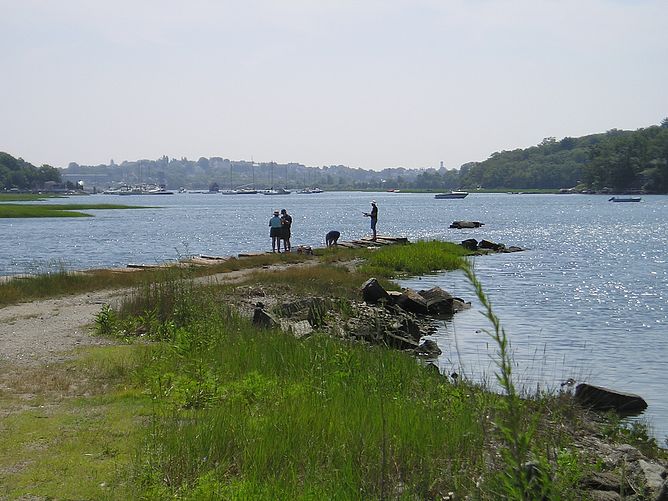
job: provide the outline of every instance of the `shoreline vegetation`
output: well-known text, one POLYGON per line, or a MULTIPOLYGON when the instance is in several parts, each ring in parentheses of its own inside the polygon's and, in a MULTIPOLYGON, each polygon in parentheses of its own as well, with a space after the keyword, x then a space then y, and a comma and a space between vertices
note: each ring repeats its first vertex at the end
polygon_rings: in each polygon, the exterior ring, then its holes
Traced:
POLYGON ((627 422, 612 414, 599 415, 577 406, 569 391, 518 395, 509 339, 478 281, 468 252, 459 245, 440 242, 418 242, 376 249, 317 249, 315 255, 277 254, 231 259, 214 266, 119 273, 106 270, 17 279, 0 285, 0 306, 60 294, 71 294, 103 288, 132 288, 118 303, 103 305, 94 322, 97 335, 114 340, 114 345, 81 350, 72 360, 46 367, 15 369, 0 366, 0 401, 2 405, 0 457, 0 496, 93 499, 417 499, 657 499, 661 485, 660 472, 668 459, 642 420, 627 422), (392 278, 461 268, 474 286, 490 325, 487 333, 496 349, 497 375, 503 394, 494 393, 479 384, 442 374, 413 354, 382 345, 356 341, 338 326, 347 325, 361 304, 360 287, 373 276, 388 290, 398 289, 392 278), (327 298, 309 302, 307 320, 313 331, 301 337, 275 326, 262 327, 252 322, 253 305, 279 314, 282 306, 308 298, 327 298), (219 278, 236 272, 234 281, 219 278), (22 395, 32 392, 35 397, 27 402, 22 395))

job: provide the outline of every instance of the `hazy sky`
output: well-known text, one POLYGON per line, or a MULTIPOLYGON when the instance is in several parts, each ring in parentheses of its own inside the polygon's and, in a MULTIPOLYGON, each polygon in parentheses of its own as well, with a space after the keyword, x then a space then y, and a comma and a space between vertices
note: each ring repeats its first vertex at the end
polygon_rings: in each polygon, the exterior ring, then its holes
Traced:
POLYGON ((668 113, 668 2, 664 0, 336 0, 231 1, 217 0, 0 0, 0 149, 37 165, 97 164, 163 156, 196 158, 213 156, 260 161, 300 162, 310 166, 337 164, 376 169, 388 167, 459 167, 463 162, 487 159, 492 152, 536 145, 545 137, 579 136, 611 129, 635 129, 659 123, 668 113))

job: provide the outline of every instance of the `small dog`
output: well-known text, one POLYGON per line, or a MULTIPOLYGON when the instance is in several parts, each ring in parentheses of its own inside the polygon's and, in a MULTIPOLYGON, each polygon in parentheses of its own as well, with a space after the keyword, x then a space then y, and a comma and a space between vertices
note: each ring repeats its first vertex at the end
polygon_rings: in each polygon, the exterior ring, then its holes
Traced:
POLYGON ((313 251, 311 247, 303 245, 299 245, 297 248, 297 254, 313 255, 313 251))
POLYGON ((338 245, 338 240, 340 236, 340 232, 338 231, 332 230, 327 233, 325 237, 325 242, 327 247, 335 246, 338 245))

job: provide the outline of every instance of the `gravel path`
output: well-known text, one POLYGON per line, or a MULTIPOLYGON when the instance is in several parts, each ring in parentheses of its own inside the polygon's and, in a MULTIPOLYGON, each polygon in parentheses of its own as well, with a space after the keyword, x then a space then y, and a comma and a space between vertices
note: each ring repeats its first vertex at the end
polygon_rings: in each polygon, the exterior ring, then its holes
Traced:
POLYGON ((32 365, 47 364, 64 360, 69 352, 78 346, 110 344, 111 341, 91 335, 96 314, 101 310, 103 304, 113 303, 122 293, 121 291, 100 291, 78 295, 11 305, 0 309, 0 364, 7 363, 22 365, 32 365))

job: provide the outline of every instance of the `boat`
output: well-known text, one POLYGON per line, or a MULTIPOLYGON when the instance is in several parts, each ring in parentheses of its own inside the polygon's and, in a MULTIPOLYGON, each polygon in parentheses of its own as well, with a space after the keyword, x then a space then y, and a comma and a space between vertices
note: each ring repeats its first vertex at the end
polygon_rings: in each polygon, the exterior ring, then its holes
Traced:
POLYGON ((299 194, 313 194, 322 193, 325 191, 317 187, 313 187, 315 188, 305 188, 297 192, 299 194))
POLYGON ((447 193, 440 193, 435 195, 434 198, 437 199, 462 199, 466 197, 469 193, 465 191, 451 191, 447 193))
POLYGON ((291 191, 281 188, 277 188, 279 189, 272 189, 261 192, 265 195, 287 195, 291 193, 291 191))
POLYGON ((642 200, 641 197, 617 197, 613 196, 607 201, 618 202, 639 202, 642 200))
POLYGON ((111 188, 102 192, 103 194, 122 195, 171 195, 175 194, 171 191, 166 190, 164 186, 141 184, 143 185, 122 185, 116 188, 111 188))

